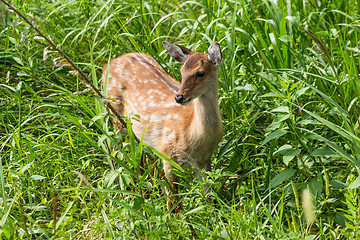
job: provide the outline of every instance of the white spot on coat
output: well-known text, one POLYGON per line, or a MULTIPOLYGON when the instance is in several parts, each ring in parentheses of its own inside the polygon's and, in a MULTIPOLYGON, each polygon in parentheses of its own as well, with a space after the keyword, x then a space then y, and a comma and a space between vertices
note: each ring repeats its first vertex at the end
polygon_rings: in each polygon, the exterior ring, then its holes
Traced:
POLYGON ((171 133, 167 135, 169 141, 170 141, 174 140, 175 136, 175 132, 173 130, 171 133))
POLYGON ((150 116, 150 122, 155 123, 161 122, 164 120, 162 118, 157 115, 153 114, 150 116))

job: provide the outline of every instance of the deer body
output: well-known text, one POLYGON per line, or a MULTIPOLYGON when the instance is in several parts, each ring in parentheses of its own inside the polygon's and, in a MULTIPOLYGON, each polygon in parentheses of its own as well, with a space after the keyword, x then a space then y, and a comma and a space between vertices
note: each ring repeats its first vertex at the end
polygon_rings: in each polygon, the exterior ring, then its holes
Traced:
MULTIPOLYGON (((144 132, 143 142, 153 147, 169 157, 179 164, 187 163, 198 169, 210 170, 211 158, 212 153, 223 136, 222 121, 217 101, 218 91, 218 82, 217 67, 221 60, 221 54, 219 46, 215 44, 217 61, 215 65, 211 60, 209 47, 209 55, 204 53, 196 53, 184 47, 164 42, 163 44, 170 54, 178 61, 185 63, 181 70, 183 80, 181 85, 166 73, 154 59, 148 55, 137 53, 126 54, 110 62, 108 71, 108 80, 107 93, 108 97, 117 99, 111 103, 120 115, 133 114, 137 120, 132 120, 134 134, 140 139, 144 132)), ((171 164, 164 161, 165 174, 172 168, 171 164)), ((103 79, 105 79, 107 71, 104 69, 103 79)), ((170 181, 174 180, 175 176, 171 174, 170 181)))

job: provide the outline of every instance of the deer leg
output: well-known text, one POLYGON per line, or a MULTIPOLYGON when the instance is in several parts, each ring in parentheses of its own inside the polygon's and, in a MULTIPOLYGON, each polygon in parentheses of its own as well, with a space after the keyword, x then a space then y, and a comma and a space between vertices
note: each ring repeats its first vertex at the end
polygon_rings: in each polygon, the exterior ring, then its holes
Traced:
MULTIPOLYGON (((165 161, 164 160, 163 166, 164 164, 164 168, 165 176, 167 177, 170 187, 170 189, 168 189, 167 188, 166 193, 168 196, 172 194, 178 194, 178 185, 177 183, 179 179, 175 174, 171 172, 171 170, 173 167, 169 162, 165 161)), ((178 197, 177 196, 172 198, 170 197, 168 198, 167 203, 167 209, 170 210, 173 204, 177 202, 178 201, 178 197)), ((175 212, 176 212, 180 209, 176 209, 175 212)))
MULTIPOLYGON (((202 178, 206 178, 208 176, 206 172, 210 172, 211 170, 211 158, 209 158, 206 162, 202 169, 203 169, 206 170, 200 173, 202 174, 198 174, 200 181, 202 178)), ((205 184, 204 187, 204 194, 207 194, 209 192, 209 188, 208 184, 205 184)), ((200 172, 201 170, 201 169, 199 170, 200 172)))

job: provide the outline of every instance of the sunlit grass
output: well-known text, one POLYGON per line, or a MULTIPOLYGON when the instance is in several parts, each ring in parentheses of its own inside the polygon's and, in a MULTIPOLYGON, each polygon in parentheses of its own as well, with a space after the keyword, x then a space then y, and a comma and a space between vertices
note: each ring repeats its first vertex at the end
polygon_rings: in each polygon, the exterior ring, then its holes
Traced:
POLYGON ((180 192, 183 209, 176 215, 167 210, 164 188, 167 184, 160 173, 161 161, 156 154, 145 146, 137 145, 131 136, 120 146, 120 133, 112 127, 109 114, 90 88, 47 43, 12 12, 0 4, 0 187, 0 237, 6 239, 69 238, 84 239, 215 238, 238 239, 319 239, 358 238, 360 216, 358 192, 360 181, 359 92, 359 64, 358 3, 349 1, 227 1, 169 1, 106 1, 56 1, 44 3, 15 1, 15 6, 33 20, 38 27, 67 53, 70 58, 91 77, 94 84, 99 87, 103 66, 111 59, 128 52, 143 52, 151 55, 174 77, 180 81, 179 65, 170 59, 160 43, 164 40, 183 45, 198 51, 205 51, 214 40, 220 42, 224 60, 220 67, 219 101, 226 133, 213 157, 213 171, 201 182, 190 174, 182 174, 180 192), (305 189, 309 189, 314 206, 314 221, 307 222, 303 215, 302 195, 305 189), (142 150, 150 154, 155 160, 146 159, 146 167, 141 175, 137 175, 142 150), (203 182, 212 186, 208 196, 203 195, 203 182))

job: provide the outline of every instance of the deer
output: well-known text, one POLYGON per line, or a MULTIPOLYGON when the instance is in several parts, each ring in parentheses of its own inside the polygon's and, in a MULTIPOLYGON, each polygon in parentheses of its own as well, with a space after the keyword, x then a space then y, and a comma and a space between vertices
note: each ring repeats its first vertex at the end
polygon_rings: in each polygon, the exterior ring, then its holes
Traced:
MULTIPOLYGON (((128 53, 112 60, 103 70, 103 85, 107 77, 107 98, 116 100, 109 102, 120 115, 127 115, 138 116, 131 119, 133 132, 140 139, 143 135, 143 142, 159 151, 180 165, 189 165, 194 167, 200 177, 205 173, 201 170, 211 171, 211 156, 223 136, 223 126, 218 101, 218 67, 222 60, 220 45, 216 42, 212 43, 208 49, 208 53, 199 53, 182 46, 163 41, 163 45, 172 58, 183 64, 180 70, 182 78, 181 84, 170 76, 151 56, 141 53, 128 53)), ((172 193, 178 193, 177 183, 179 179, 171 170, 174 166, 164 159, 163 164, 164 171, 173 189, 172 193)), ((119 121, 114 121, 114 128, 119 128, 119 121)), ((208 192, 207 184, 203 191, 208 192)))

